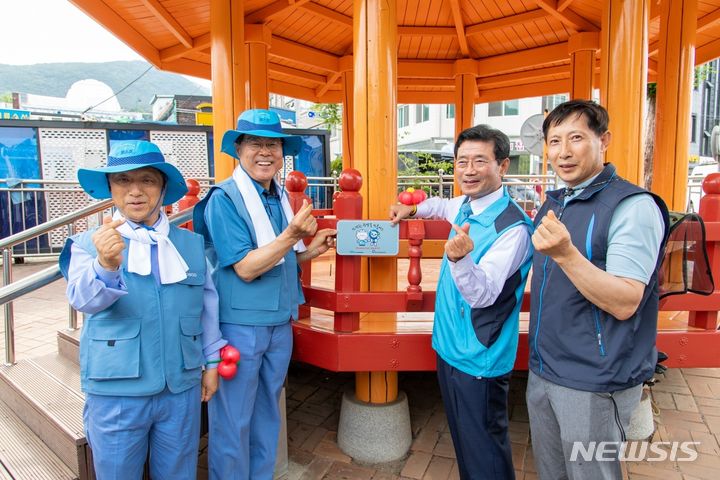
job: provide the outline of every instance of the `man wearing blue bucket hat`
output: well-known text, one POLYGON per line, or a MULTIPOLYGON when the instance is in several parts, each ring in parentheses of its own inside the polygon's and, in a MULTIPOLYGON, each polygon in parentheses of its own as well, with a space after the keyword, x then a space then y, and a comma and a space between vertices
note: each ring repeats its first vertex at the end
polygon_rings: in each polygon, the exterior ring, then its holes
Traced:
POLYGON ((219 357, 218 350, 226 344, 219 332, 217 294, 210 276, 201 236, 170 225, 162 207, 180 199, 187 191, 183 177, 175 167, 167 162, 157 146, 147 141, 117 142, 111 149, 106 167, 78 170, 79 183, 90 196, 100 199, 112 198, 117 212, 101 226, 69 238, 60 256, 60 268, 68 282, 67 293, 71 306, 85 314, 80 346, 81 384, 86 396, 84 423, 87 439, 92 449, 95 474, 98 479, 141 478, 148 451, 151 478, 191 479, 196 477, 200 423, 200 400, 210 400, 218 386, 217 369, 209 367, 201 376, 202 366, 219 357))
POLYGON ((272 479, 280 426, 279 397, 289 364, 292 348, 292 332, 290 321, 298 318, 298 305, 304 302, 297 264, 316 257, 333 245, 335 230, 327 229, 318 231, 311 205, 305 204, 294 216, 284 192, 273 179, 282 167, 284 156, 296 154, 302 145, 301 138, 283 133, 278 115, 268 110, 254 109, 240 114, 236 129, 224 133, 221 150, 239 161, 232 177, 216 185, 195 208, 194 223, 196 231, 204 235, 220 300, 220 325, 224 337, 240 351, 241 357, 236 378, 221 381, 217 394, 209 405, 209 475, 211 479, 267 480, 272 479), (306 248, 302 240, 311 235, 315 237, 306 248))

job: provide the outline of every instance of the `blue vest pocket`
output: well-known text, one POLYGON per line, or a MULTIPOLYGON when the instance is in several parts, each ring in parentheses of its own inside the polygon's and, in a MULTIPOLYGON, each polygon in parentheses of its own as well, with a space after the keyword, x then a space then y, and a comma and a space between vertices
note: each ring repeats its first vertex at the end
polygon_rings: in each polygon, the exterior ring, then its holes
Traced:
POLYGON ((87 337, 90 343, 88 347, 88 378, 92 380, 111 380, 140 378, 140 338, 141 318, 134 317, 114 320, 91 319, 87 325, 87 337))
POLYGON ((205 364, 202 349, 202 325, 198 316, 184 316, 180 318, 181 334, 180 339, 183 357, 184 369, 189 370, 196 369, 205 364))
POLYGON ((281 284, 281 277, 280 275, 283 265, 279 265, 262 274, 261 276, 250 282, 246 282, 239 280, 233 282, 232 291, 231 308, 236 309, 273 311, 277 311, 279 307, 279 298, 284 292, 280 292, 281 284))

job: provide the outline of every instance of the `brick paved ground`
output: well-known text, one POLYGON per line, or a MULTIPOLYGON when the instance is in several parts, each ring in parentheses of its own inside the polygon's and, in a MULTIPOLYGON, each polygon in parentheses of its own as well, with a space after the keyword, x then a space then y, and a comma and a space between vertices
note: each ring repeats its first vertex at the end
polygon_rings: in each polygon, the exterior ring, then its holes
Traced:
MULTIPOLYGON (((397 462, 381 465, 359 465, 338 449, 336 438, 341 392, 354 388, 353 374, 327 372, 303 364, 293 364, 290 369, 287 396, 288 438, 290 462, 286 480, 341 479, 455 479, 459 477, 440 396, 433 373, 401 373, 399 387, 408 394, 412 424, 413 442, 407 457, 397 462)), ((667 372, 653 389, 652 394, 660 413, 655 417, 657 428, 653 439, 661 441, 699 441, 697 461, 692 462, 636 462, 628 464, 629 478, 635 480, 656 478, 665 480, 690 479, 718 480, 720 472, 720 369, 674 369, 667 372)), ((54 351, 56 331, 67 326, 67 304, 64 297, 64 282, 60 281, 15 302, 16 330, 16 349, 20 360, 54 351)), ((524 400, 525 372, 516 372, 511 384, 510 407, 510 433, 517 479, 536 479, 529 433, 527 411, 524 400)), ((14 278, 18 279, 48 265, 35 263, 15 267, 14 278)), ((202 455, 198 478, 207 478, 202 455)), ((0 354, 5 349, 0 342, 0 354)))

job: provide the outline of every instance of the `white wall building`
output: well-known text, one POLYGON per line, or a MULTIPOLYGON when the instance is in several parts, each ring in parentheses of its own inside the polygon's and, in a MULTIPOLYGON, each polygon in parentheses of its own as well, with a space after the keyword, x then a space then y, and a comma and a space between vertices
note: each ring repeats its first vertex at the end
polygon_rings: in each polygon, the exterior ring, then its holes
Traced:
MULTIPOLYGON (((544 109, 550 110, 560 103, 568 99, 568 94, 551 96, 526 98, 499 102, 494 102, 476 105, 474 115, 474 124, 487 124, 506 133, 510 139, 511 159, 510 174, 541 174, 540 157, 526 151, 520 135, 521 127, 527 118, 533 115, 543 113, 544 109)), ((397 106, 398 130, 398 151, 453 151, 454 141, 455 107, 451 104, 401 104, 397 106)), ((342 132, 340 128, 331 136, 331 153, 333 158, 342 154, 342 132)))

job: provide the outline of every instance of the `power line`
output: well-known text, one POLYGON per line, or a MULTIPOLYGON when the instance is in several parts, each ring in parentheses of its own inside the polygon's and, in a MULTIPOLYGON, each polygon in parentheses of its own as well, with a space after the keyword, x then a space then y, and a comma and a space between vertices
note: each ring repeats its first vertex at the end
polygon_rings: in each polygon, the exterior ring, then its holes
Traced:
POLYGON ((154 68, 151 64, 145 71, 136 78, 130 82, 116 93, 100 102, 84 110, 80 115, 84 114, 118 95, 128 88, 143 77, 147 73, 154 68))

